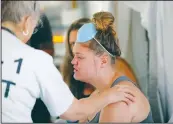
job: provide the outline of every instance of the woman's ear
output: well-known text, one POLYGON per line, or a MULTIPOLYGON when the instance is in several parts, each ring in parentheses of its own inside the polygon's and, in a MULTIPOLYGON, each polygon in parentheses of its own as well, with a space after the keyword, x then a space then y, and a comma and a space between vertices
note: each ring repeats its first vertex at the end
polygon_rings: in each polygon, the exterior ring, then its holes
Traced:
POLYGON ((28 32, 32 34, 35 26, 37 25, 33 22, 37 22, 34 20, 33 19, 31 16, 27 16, 26 19, 25 27, 25 31, 29 30, 27 31, 30 31, 28 32))
POLYGON ((28 31, 27 31, 29 26, 28 25, 29 20, 28 22, 29 18, 29 16, 25 16, 23 17, 22 17, 20 25, 22 33, 23 32, 30 32, 28 31))
POLYGON ((31 37, 33 33, 34 29, 36 25, 37 24, 33 24, 38 22, 33 22, 36 20, 33 20, 31 16, 24 16, 23 18, 22 16, 20 23, 17 24, 18 28, 18 32, 17 30, 18 35, 22 41, 22 42, 27 43, 31 37))
POLYGON ((105 54, 103 55, 102 55, 100 59, 101 59, 101 67, 105 67, 109 62, 109 56, 105 54))
POLYGON ((24 23, 23 28, 24 33, 25 32, 29 32, 29 35, 32 35, 34 30, 36 26, 38 21, 37 22, 36 18, 34 18, 31 16, 25 16, 21 19, 23 19, 23 25, 24 23))

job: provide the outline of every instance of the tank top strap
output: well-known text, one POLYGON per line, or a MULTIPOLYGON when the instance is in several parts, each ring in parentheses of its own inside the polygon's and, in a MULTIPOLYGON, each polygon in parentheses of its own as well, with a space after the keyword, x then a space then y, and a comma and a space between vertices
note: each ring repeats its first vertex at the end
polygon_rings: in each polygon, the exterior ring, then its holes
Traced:
POLYGON ((111 86, 112 87, 118 84, 119 82, 124 81, 128 81, 134 84, 135 85, 128 77, 124 76, 121 76, 119 77, 115 80, 111 86))

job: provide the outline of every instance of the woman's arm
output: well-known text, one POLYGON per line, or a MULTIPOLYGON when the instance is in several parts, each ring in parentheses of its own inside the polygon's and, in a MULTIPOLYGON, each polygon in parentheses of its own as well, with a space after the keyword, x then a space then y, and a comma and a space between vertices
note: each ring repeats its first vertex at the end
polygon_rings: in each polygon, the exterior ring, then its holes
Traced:
POLYGON ((68 110, 60 116, 63 119, 72 120, 70 121, 82 120, 91 115, 98 112, 103 108, 109 104, 116 102, 123 101, 127 103, 127 104, 131 104, 131 103, 134 99, 134 95, 131 94, 131 95, 128 93, 132 93, 130 87, 128 87, 126 88, 130 90, 128 91, 123 89, 123 86, 117 87, 119 86, 108 89, 101 93, 100 94, 91 96, 87 98, 81 99, 80 100, 74 99, 73 103, 72 104, 68 110), (124 92, 127 91, 127 93, 124 92))
MULTIPOLYGON (((100 121, 98 122, 122 122, 120 123, 127 122, 140 122, 144 120, 148 115, 150 111, 150 106, 148 101, 141 91, 136 87, 134 85, 133 88, 135 97, 135 101, 132 104, 128 105, 124 102, 119 102, 111 104, 105 107, 102 111, 100 117, 100 121)), ((118 84, 120 85, 124 85, 131 86, 134 84, 127 82, 122 82, 118 84)))

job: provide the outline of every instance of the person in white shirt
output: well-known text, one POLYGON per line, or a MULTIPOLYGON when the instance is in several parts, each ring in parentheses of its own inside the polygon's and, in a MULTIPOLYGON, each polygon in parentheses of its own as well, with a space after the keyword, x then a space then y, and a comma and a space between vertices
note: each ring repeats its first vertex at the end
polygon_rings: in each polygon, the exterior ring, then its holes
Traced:
POLYGON ((37 50, 25 44, 30 38, 33 33, 38 21, 39 14, 39 10, 38 5, 36 1, 1 1, 1 6, 2 38, 2 58, 1 62, 2 68, 2 78, 1 82, 2 86, 2 122, 5 123, 31 123, 32 121, 31 116, 31 112, 37 98, 41 98, 47 107, 52 117, 56 117, 60 116, 60 118, 73 121, 82 119, 99 111, 104 107, 109 104, 116 102, 123 101, 129 104, 135 101, 135 97, 133 91, 133 87, 127 87, 119 86, 115 87, 110 90, 106 90, 96 96, 92 96, 88 98, 78 100, 73 96, 68 87, 63 81, 62 77, 57 69, 53 63, 52 57, 46 53, 40 50, 37 50))

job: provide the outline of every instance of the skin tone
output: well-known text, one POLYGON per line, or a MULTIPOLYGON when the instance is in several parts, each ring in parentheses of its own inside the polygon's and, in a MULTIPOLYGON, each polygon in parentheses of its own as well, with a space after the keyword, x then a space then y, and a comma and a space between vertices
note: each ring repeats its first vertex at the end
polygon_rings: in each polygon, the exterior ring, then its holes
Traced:
MULTIPOLYGON (((109 89, 113 82, 117 77, 122 76, 112 67, 115 65, 111 65, 111 61, 110 58, 107 53, 104 53, 104 54, 100 56, 96 56, 94 52, 87 47, 81 44, 76 43, 73 48, 74 58, 71 63, 73 64, 74 70, 74 77, 76 80, 80 80, 84 82, 86 82, 92 85, 98 89, 91 95, 96 95, 100 92, 104 91, 105 89, 109 89)), ((135 91, 135 102, 129 105, 123 102, 114 103, 107 106, 101 111, 100 119, 99 122, 140 122, 142 121, 148 116, 150 109, 148 100, 146 98, 137 87, 133 84, 126 81, 122 81, 117 85, 132 86, 134 91, 135 91)), ((87 118, 91 119, 90 120, 94 117, 96 113, 94 113, 94 114, 87 118)), ((87 120, 86 119, 80 121, 80 122, 84 122, 87 120)))
MULTIPOLYGON (((73 47, 77 38, 77 34, 78 30, 72 30, 70 33, 69 38, 69 43, 72 50, 73 48, 73 47)), ((85 84, 85 88, 83 93, 85 94, 83 95, 89 95, 93 92, 95 88, 91 85, 89 84, 85 84)))
MULTIPOLYGON (((135 84, 137 81, 135 77, 127 67, 127 65, 124 65, 124 64, 121 59, 117 59, 116 62, 116 66, 115 64, 116 71, 117 69, 120 75, 125 75, 131 79, 135 84)), ((69 43, 72 50, 73 48, 73 47, 77 38, 77 34, 78 30, 72 30, 70 33, 69 38, 69 43)), ((92 85, 88 84, 85 84, 84 95, 90 95, 95 89, 92 85)))

